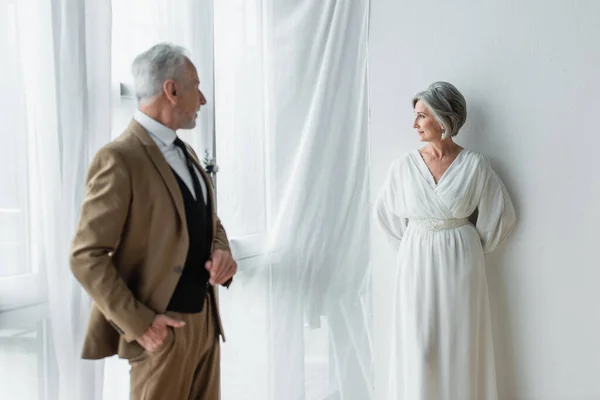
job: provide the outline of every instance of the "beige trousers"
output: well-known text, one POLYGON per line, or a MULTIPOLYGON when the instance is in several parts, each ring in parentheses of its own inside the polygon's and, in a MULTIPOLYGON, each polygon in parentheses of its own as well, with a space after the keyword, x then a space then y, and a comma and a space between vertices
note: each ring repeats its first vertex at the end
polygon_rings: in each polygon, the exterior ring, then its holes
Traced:
POLYGON ((202 312, 191 314, 167 312, 168 316, 185 322, 185 326, 181 328, 168 328, 168 335, 164 342, 155 352, 151 353, 144 351, 140 357, 130 360, 131 370, 131 400, 218 400, 220 387, 220 345, 214 309, 214 298, 212 294, 207 296, 202 312))

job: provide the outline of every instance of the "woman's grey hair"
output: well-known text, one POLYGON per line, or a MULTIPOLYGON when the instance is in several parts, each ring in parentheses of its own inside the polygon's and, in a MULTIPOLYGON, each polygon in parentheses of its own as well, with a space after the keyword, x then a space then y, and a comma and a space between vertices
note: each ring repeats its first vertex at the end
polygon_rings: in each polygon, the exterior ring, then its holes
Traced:
POLYGON ((147 100, 161 93, 164 82, 169 79, 180 80, 184 77, 186 70, 186 63, 188 62, 187 51, 182 47, 167 43, 159 43, 136 57, 132 65, 132 72, 134 80, 135 92, 136 96, 139 101, 147 100))
POLYGON ((433 114, 436 120, 445 127, 448 136, 456 136, 467 119, 467 112, 466 101, 464 97, 455 86, 447 82, 438 81, 430 85, 428 89, 417 94, 412 100, 413 108, 416 106, 417 101, 422 100, 433 114))

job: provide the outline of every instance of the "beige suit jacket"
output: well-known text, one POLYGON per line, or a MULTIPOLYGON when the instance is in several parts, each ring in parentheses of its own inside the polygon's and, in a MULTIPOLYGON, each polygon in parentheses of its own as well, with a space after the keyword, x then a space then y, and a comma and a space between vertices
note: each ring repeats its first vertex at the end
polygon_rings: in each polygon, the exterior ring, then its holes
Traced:
MULTIPOLYGON (((147 330, 157 313, 164 313, 181 275, 186 259, 189 244, 183 199, 175 177, 163 155, 145 129, 133 120, 121 136, 101 149, 96 155, 88 171, 86 193, 77 230, 72 245, 70 264, 72 272, 92 298, 93 306, 81 356, 87 359, 99 359, 117 354, 124 359, 138 356, 144 349, 134 340, 147 330)), ((213 233, 212 248, 230 251, 227 236, 212 206, 213 233)), ((207 184, 207 192, 215 204, 210 179, 201 167, 193 150, 187 146, 207 184)), ((217 305, 214 301, 221 336, 224 336, 217 305)), ((215 296, 218 288, 213 288, 215 296)))

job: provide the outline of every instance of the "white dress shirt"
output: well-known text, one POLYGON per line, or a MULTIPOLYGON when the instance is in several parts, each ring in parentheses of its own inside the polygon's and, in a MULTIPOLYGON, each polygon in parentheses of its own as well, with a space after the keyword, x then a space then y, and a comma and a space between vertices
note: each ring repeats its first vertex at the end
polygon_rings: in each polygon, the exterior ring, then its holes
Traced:
MULTIPOLYGON (((170 166, 186 185, 194 197, 197 195, 194 190, 192 178, 188 169, 185 155, 182 150, 174 144, 177 135, 174 131, 151 118, 137 109, 133 117, 149 134, 160 150, 170 166)), ((203 197, 205 204, 207 204, 207 190, 205 181, 195 165, 194 169, 200 183, 203 197)))

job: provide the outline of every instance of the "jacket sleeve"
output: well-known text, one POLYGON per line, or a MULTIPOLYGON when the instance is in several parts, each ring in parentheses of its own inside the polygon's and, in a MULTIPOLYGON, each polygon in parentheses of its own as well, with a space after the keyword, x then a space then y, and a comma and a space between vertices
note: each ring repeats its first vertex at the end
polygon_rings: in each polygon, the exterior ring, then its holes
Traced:
POLYGON ((130 343, 144 333, 154 320, 155 312, 137 300, 120 275, 112 256, 120 240, 128 213, 132 195, 129 171, 122 155, 115 150, 104 148, 95 156, 88 172, 85 198, 82 205, 81 214, 70 254, 70 267, 72 272, 113 327, 130 343))

